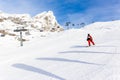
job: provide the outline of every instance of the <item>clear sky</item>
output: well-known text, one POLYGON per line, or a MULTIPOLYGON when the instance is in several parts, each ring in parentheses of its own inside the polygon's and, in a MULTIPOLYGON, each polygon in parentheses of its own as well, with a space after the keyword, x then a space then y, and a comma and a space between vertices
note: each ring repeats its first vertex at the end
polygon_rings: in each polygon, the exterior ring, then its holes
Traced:
POLYGON ((120 0, 0 0, 0 10, 7 13, 16 13, 20 14, 23 13, 27 13, 31 15, 32 16, 34 16, 44 11, 49 11, 49 10, 53 11, 55 16, 56 16, 57 21, 62 25, 66 24, 64 23, 68 21, 69 21, 73 23, 82 23, 80 22, 89 23, 99 21, 104 21, 119 20, 120 18, 120 0))

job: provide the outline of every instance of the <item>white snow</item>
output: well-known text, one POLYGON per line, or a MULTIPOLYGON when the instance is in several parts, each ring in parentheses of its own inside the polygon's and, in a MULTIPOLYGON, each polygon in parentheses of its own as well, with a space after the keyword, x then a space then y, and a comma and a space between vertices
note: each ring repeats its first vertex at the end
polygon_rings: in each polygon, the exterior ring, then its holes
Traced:
POLYGON ((89 25, 84 28, 80 29, 76 29, 66 30, 67 31, 57 33, 47 32, 40 33, 40 32, 33 31, 30 36, 26 37, 30 40, 25 42, 21 48, 20 44, 14 37, 10 36, 0 37, 0 80, 120 80, 120 29, 119 25, 120 21, 113 21, 111 22, 100 22, 89 25), (87 40, 86 42, 87 33, 89 33, 92 35, 96 45, 95 46, 87 47, 87 40), (106 30, 105 25, 109 25, 106 30), (100 27, 102 24, 102 28, 100 27), (117 25, 117 27, 115 26, 113 25, 117 25), (40 36, 43 35, 42 37, 40 36))

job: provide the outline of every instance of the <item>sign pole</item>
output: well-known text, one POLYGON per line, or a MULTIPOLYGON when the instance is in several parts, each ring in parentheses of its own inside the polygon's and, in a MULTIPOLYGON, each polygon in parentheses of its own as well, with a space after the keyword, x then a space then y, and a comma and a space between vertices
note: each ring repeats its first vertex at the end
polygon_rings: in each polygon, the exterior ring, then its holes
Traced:
POLYGON ((22 31, 20 31, 20 43, 22 47, 23 45, 22 35, 22 31))
POLYGON ((16 27, 18 28, 13 31, 16 32, 20 32, 20 46, 23 46, 23 42, 22 35, 22 31, 26 31, 28 30, 23 28, 25 27, 20 28, 22 27, 16 27))

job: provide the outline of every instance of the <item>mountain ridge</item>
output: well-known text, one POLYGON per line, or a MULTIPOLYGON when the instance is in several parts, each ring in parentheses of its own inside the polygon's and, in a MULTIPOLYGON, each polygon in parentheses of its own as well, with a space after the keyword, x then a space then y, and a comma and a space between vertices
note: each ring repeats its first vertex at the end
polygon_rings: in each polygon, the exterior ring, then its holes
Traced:
POLYGON ((33 27, 31 28, 35 29, 45 32, 43 31, 48 31, 52 32, 57 31, 63 31, 64 29, 62 27, 57 21, 52 11, 47 11, 49 12, 43 12, 46 14, 42 15, 44 13, 40 13, 33 17, 32 17, 28 14, 9 14, 2 12, 0 12, 0 29, 4 29, 2 30, 8 29, 12 29, 9 27, 13 27, 14 30, 16 27, 25 27, 29 28, 33 27))

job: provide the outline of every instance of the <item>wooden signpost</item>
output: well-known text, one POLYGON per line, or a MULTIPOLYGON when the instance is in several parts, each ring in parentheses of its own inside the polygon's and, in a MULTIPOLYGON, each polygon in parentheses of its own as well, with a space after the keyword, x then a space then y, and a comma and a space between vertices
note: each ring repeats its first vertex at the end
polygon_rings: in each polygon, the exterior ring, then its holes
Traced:
POLYGON ((27 31, 28 30, 23 28, 25 27, 16 27, 18 28, 13 31, 16 32, 20 32, 20 46, 23 46, 22 33, 23 31, 27 31))

